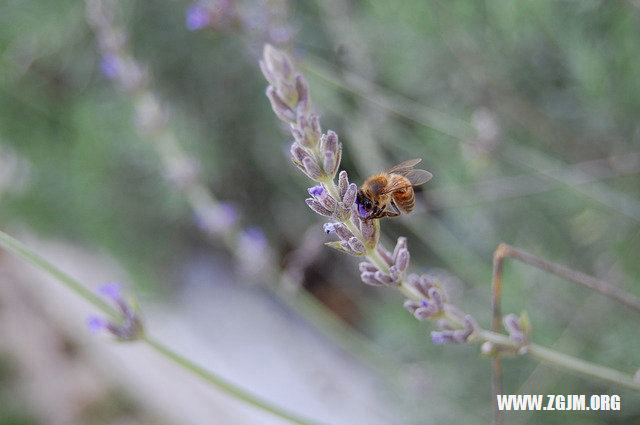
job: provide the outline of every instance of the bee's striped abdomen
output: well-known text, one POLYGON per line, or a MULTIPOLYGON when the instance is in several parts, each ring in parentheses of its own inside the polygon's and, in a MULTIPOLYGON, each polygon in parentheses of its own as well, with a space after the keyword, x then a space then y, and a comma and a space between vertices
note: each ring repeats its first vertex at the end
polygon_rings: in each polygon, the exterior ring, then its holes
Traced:
POLYGON ((407 185, 403 188, 393 192, 393 199, 397 207, 403 212, 408 213, 412 211, 414 207, 415 203, 414 191, 408 179, 402 176, 395 174, 391 177, 395 180, 401 180, 395 184, 407 185))

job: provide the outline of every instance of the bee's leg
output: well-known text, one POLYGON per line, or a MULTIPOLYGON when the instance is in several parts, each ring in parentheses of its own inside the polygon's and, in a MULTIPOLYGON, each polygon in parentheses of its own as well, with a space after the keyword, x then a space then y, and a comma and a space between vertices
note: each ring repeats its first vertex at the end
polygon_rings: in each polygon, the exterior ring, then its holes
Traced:
POLYGON ((384 207, 380 209, 378 209, 377 206, 371 215, 370 215, 369 219, 378 219, 384 216, 384 207))
POLYGON ((401 214, 400 210, 398 208, 393 200, 386 205, 387 209, 385 213, 385 216, 390 217, 395 217, 401 214))

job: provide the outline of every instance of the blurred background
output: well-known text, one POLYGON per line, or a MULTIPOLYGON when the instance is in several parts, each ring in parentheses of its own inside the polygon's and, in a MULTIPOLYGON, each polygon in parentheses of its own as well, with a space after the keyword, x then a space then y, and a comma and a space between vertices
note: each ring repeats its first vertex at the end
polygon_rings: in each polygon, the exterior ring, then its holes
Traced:
MULTIPOLYGON (((216 0, 196 4, 180 1, 101 2, 9 0, 0 4, 0 227, 90 286, 117 279, 139 297, 151 333, 190 357, 272 401, 324 423, 488 423, 491 419, 490 362, 473 346, 436 346, 428 339, 432 324, 418 322, 403 308, 400 293, 369 287, 359 281, 357 260, 324 247, 323 221, 303 203, 310 183, 288 160, 289 134, 270 109, 258 63, 265 41, 289 49, 311 86, 311 97, 324 129, 336 130, 344 147, 342 167, 354 182, 406 159, 419 157, 434 177, 419 194, 415 213, 381 223, 388 248, 401 235, 408 236, 412 272, 438 274, 455 302, 489 328, 491 264, 494 249, 501 241, 611 282, 640 297, 640 124, 640 4, 634 0, 424 1, 250 1, 216 0)), ((5 252, 0 254, 0 424, 117 424, 282 423, 200 385, 142 348, 118 345, 88 333, 83 318, 92 309, 20 260, 5 252)), ((528 266, 506 260, 503 311, 530 314, 535 342, 632 374, 640 367, 639 316, 614 302, 528 266)), ((552 370, 524 357, 504 360, 505 392, 529 394, 622 394, 621 412, 523 412, 506 414, 506 424, 640 424, 639 394, 552 370)))

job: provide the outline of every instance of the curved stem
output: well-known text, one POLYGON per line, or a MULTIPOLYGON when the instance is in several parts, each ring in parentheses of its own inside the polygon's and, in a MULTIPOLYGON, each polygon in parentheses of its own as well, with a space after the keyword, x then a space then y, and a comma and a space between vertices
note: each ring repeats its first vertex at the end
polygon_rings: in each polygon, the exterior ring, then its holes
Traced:
MULTIPOLYGON (((537 344, 530 344, 526 346, 526 354, 541 361, 549 365, 583 375, 587 376, 635 390, 640 392, 640 382, 635 381, 631 376, 616 370, 574 357, 537 344)), ((520 347, 509 338, 504 335, 482 329, 476 331, 476 333, 481 339, 494 343, 500 346, 518 349, 520 347)))

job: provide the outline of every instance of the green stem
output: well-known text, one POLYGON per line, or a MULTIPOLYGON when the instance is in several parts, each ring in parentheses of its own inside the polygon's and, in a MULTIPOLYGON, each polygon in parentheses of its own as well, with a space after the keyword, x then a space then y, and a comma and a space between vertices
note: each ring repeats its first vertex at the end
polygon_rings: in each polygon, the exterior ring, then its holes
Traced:
MULTIPOLYGON (((526 346, 526 353, 532 357, 552 366, 579 374, 584 375, 617 385, 635 390, 640 392, 640 383, 633 379, 631 376, 610 368, 593 363, 535 344, 530 344, 526 346)), ((516 348, 520 347, 506 336, 497 333, 481 329, 475 332, 482 339, 504 347, 516 348)))
MULTIPOLYGON (((253 406, 293 423, 303 425, 312 425, 317 423, 280 408, 253 395, 237 386, 206 370, 200 366, 178 354, 154 339, 145 336, 140 339, 156 351, 209 383, 220 390, 253 406)), ((117 312, 99 297, 79 282, 12 237, 0 230, 0 246, 18 255, 43 271, 53 276, 66 287, 109 316, 115 317, 117 312)))
POLYGON ((97 295, 79 282, 59 269, 49 262, 28 248, 19 241, 13 238, 0 230, 0 245, 8 251, 12 252, 20 256, 42 270, 48 273, 60 281, 66 287, 70 290, 86 300, 104 313, 112 317, 117 317, 117 312, 97 295))
POLYGON ((163 344, 149 337, 144 337, 143 340, 145 342, 160 354, 221 390, 234 397, 263 410, 287 420, 292 423, 304 425, 312 425, 317 423, 299 416, 275 406, 270 403, 260 399, 246 391, 216 375, 208 371, 197 364, 180 355, 163 344))

